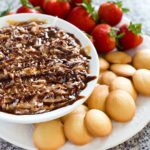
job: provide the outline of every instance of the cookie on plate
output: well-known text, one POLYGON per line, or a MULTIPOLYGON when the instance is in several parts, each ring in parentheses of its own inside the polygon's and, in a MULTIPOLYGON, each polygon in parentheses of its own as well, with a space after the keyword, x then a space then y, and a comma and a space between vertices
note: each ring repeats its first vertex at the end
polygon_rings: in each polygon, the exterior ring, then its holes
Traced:
POLYGON ((34 130, 33 137, 33 141, 36 147, 41 150, 49 150, 53 149, 51 150, 57 149, 61 147, 66 143, 66 139, 64 134, 63 125, 60 120, 52 120, 54 121, 50 121, 45 123, 41 123, 36 126, 34 130))
POLYGON ((121 77, 117 77, 117 78, 113 80, 113 81, 110 85, 110 90, 113 91, 119 89, 123 90, 127 92, 132 96, 135 101, 137 97, 137 93, 131 81, 132 80, 127 79, 129 78, 121 77))
POLYGON ((109 87, 106 85, 99 85, 97 84, 89 98, 88 97, 87 104, 90 109, 98 109, 104 111, 105 111, 105 103, 106 99, 109 94, 109 87))
POLYGON ((66 120, 64 124, 64 128, 65 134, 68 140, 74 144, 79 145, 83 145, 88 143, 91 142, 92 138, 92 137, 89 133, 85 125, 84 120, 85 114, 76 114, 78 115, 73 115, 66 120))
POLYGON ((86 114, 85 119, 85 123, 87 128, 91 135, 101 137, 109 135, 112 131, 112 125, 111 121, 107 115, 103 112, 99 110, 95 109, 93 109, 89 110, 86 114))
POLYGON ((126 77, 130 77, 135 73, 136 69, 132 66, 128 64, 112 64, 110 68, 110 70, 117 74, 117 75, 126 77))
POLYGON ((110 118, 116 121, 121 122, 127 122, 129 121, 134 117, 136 109, 136 106, 134 101, 130 94, 128 92, 121 90, 114 90, 116 91, 112 91, 109 95, 106 101, 106 112, 110 118))
POLYGON ((62 122, 64 122, 70 117, 73 115, 80 114, 84 114, 88 111, 88 107, 84 105, 81 105, 72 112, 66 115, 61 118, 62 122))
POLYGON ((106 54, 105 58, 108 62, 113 63, 120 64, 124 64, 131 63, 132 59, 132 57, 126 53, 124 52, 118 51, 114 51, 116 52, 111 52, 106 54))

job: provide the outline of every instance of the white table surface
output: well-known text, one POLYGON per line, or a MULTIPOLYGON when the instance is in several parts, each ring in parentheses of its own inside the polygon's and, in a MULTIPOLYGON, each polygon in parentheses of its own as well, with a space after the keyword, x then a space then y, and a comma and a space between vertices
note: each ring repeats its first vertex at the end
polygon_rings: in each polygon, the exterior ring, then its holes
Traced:
MULTIPOLYGON (((125 3, 123 4, 130 9, 130 11, 127 15, 129 18, 135 22, 144 24, 143 25, 143 32, 146 34, 150 35, 150 0, 121 0, 125 3)), ((124 143, 113 148, 110 150, 150 150, 150 122, 143 130, 133 137, 124 143)), ((6 9, 7 4, 10 3, 12 4, 12 7, 17 8, 19 4, 19 0, 0 0, 0 11, 6 9)), ((16 147, 9 143, 0 139, 0 150, 23 150, 20 148, 16 147)), ((93 4, 94 2, 95 6, 99 6, 97 5, 105 0, 93 0, 93 4)))

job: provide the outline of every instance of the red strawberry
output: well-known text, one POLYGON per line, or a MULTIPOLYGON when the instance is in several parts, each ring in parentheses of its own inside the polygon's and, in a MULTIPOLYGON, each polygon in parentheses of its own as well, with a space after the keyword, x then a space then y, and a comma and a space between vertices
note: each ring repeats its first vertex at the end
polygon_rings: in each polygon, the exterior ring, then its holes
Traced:
POLYGON ((92 32, 92 34, 90 35, 92 35, 94 40, 94 44, 96 48, 98 53, 100 54, 102 53, 106 53, 112 51, 116 46, 116 41, 115 37, 116 35, 112 27, 107 24, 99 24, 101 25, 97 25, 92 32))
POLYGON ((57 16, 61 18, 65 18, 67 16, 70 11, 71 7, 69 3, 70 2, 65 1, 53 0, 45 0, 44 5, 43 3, 43 8, 46 13, 50 15, 57 16))
POLYGON ((99 18, 101 22, 108 23, 109 25, 114 26, 118 24, 121 20, 123 15, 123 12, 128 12, 129 10, 125 8, 122 8, 122 2, 120 1, 116 2, 106 2, 101 5, 100 6, 98 13, 99 14, 99 18))
POLYGON ((93 31, 91 30, 95 27, 96 23, 96 16, 95 11, 91 4, 92 3, 85 2, 81 5, 83 6, 79 6, 74 8, 73 9, 70 13, 67 19, 67 21, 78 27, 80 29, 86 32, 88 32, 93 31))
POLYGON ((41 13, 37 10, 32 8, 29 8, 25 6, 20 6, 22 7, 18 8, 17 13, 41 13))
POLYGON ((120 27, 120 31, 117 33, 121 35, 122 33, 122 37, 118 39, 119 48, 123 50, 128 50, 132 48, 134 48, 141 44, 143 40, 142 36, 140 35, 141 31, 141 26, 142 28, 141 24, 136 24, 130 23, 129 27, 127 24, 125 24, 120 27))
POLYGON ((20 1, 22 5, 22 6, 18 8, 17 13, 40 13, 40 11, 35 8, 30 4, 28 0, 20 0, 20 1))

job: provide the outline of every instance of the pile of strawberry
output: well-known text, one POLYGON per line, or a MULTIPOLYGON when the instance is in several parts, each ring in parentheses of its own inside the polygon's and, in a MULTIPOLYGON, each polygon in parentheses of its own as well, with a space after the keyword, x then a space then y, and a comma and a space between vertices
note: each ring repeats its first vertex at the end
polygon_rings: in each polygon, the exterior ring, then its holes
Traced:
MULTIPOLYGON (((16 12, 17 13, 44 13, 50 15, 57 16, 61 18, 66 20, 76 26, 83 31, 87 33, 88 36, 94 44, 99 54, 109 52, 116 48, 123 51, 131 49, 136 47, 142 43, 143 39, 141 35, 141 24, 133 24, 132 22, 129 24, 125 24, 118 28, 114 26, 118 25, 122 19, 123 15, 124 12, 128 12, 128 9, 122 7, 122 3, 121 1, 111 2, 106 2, 100 5, 98 11, 95 11, 94 7, 92 5, 91 0, 69 0, 71 1, 65 0, 20 0, 20 1, 22 5, 16 12)), ((14 14, 9 10, 11 9, 8 9, 0 14, 2 15, 0 16, 14 14)))

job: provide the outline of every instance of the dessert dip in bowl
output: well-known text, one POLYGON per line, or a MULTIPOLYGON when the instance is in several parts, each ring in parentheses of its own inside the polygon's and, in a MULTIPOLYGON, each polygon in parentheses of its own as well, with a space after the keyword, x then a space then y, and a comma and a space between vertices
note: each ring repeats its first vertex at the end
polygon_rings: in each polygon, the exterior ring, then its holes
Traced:
POLYGON ((69 23, 56 17, 39 14, 19 14, 1 18, 0 21, 0 74, 0 119, 10 122, 19 123, 37 123, 55 119, 65 115, 73 110, 80 105, 85 102, 96 84, 99 73, 99 60, 95 49, 93 45, 84 33, 69 23))

